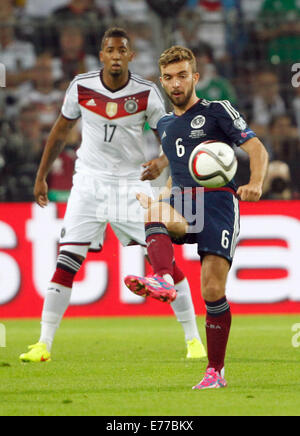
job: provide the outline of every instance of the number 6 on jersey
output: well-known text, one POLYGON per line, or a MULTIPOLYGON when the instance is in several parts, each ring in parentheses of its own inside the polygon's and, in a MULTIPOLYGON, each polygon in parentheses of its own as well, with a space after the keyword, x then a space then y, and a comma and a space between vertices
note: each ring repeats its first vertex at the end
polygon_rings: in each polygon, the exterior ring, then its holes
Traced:
POLYGON ((176 145, 177 155, 179 158, 183 157, 185 154, 185 147, 182 143, 183 139, 182 138, 178 138, 176 141, 176 145))

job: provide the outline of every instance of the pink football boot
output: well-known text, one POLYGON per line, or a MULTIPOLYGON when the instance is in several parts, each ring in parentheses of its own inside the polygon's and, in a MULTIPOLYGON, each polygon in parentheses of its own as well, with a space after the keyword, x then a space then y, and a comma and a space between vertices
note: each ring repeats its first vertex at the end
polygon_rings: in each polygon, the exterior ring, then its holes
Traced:
POLYGON ((208 368, 204 377, 202 381, 197 385, 193 387, 193 391, 194 390, 215 389, 227 387, 227 383, 225 379, 213 368, 208 368))
POLYGON ((151 297, 160 301, 168 303, 172 303, 177 297, 177 293, 175 287, 170 284, 161 277, 157 275, 145 277, 130 276, 126 277, 124 281, 126 285, 131 291, 137 295, 144 297, 151 297))

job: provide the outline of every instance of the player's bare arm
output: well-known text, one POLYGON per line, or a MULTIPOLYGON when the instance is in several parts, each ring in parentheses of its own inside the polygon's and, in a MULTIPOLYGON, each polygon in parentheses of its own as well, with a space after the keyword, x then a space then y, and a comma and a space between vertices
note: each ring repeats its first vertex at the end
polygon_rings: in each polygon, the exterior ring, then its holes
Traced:
POLYGON ((242 201, 246 201, 255 202, 259 201, 262 195, 262 188, 265 177, 267 172, 268 162, 268 154, 264 146, 261 141, 257 138, 253 138, 244 143, 241 147, 249 155, 250 161, 250 170, 251 174, 249 183, 246 185, 240 186, 237 193, 240 197, 242 201))
MULTIPOLYGON (((167 168, 169 164, 169 162, 165 154, 163 152, 160 157, 156 158, 145 163, 143 166, 145 169, 142 174, 141 179, 142 181, 149 180, 153 180, 159 177, 165 168, 167 168)), ((157 138, 160 144, 160 138, 158 133, 157 130, 153 130, 153 131, 157 138)))
POLYGON ((142 181, 149 180, 153 180, 159 177, 164 169, 169 166, 169 162, 167 158, 163 153, 161 156, 150 161, 144 164, 143 163, 143 168, 145 168, 144 172, 142 174, 141 179, 142 181))
POLYGON ((76 120, 69 120, 60 115, 52 129, 49 136, 41 161, 36 178, 34 189, 34 193, 35 199, 37 203, 40 207, 45 207, 48 203, 48 187, 46 179, 56 158, 58 157, 64 148, 68 137, 68 135, 76 123, 76 120))

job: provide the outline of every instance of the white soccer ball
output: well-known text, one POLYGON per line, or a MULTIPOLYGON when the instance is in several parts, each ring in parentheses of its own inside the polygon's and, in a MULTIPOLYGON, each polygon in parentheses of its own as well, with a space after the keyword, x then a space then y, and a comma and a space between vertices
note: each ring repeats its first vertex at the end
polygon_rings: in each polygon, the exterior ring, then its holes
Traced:
POLYGON ((202 143, 195 147, 190 157, 189 164, 189 171, 194 180, 203 187, 214 188, 218 188, 226 185, 233 179, 236 173, 238 164, 234 151, 230 146, 225 143, 212 141, 208 141, 202 143))

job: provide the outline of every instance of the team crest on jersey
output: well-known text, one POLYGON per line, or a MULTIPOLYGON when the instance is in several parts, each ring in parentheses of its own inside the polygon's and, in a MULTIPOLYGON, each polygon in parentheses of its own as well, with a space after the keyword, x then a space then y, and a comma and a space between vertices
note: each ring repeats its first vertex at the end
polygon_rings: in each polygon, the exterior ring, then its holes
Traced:
POLYGON ((108 102, 106 106, 106 114, 111 118, 112 118, 117 115, 118 109, 118 104, 114 102, 108 102))
POLYGON ((126 101, 124 105, 124 109, 125 109, 127 113, 132 114, 136 113, 137 112, 139 107, 138 104, 138 100, 137 100, 134 98, 130 99, 126 99, 126 101))
POLYGON ((200 114, 193 119, 191 123, 191 127, 194 129, 199 129, 203 127, 206 121, 206 118, 200 114))

